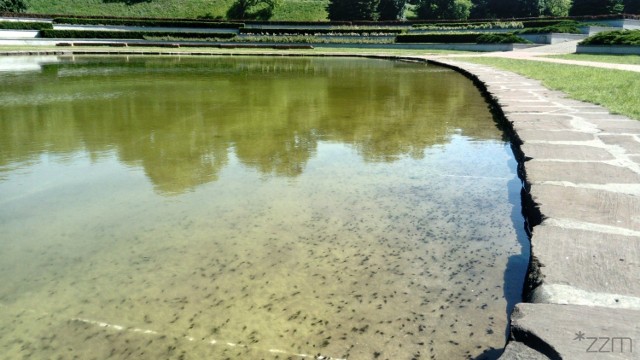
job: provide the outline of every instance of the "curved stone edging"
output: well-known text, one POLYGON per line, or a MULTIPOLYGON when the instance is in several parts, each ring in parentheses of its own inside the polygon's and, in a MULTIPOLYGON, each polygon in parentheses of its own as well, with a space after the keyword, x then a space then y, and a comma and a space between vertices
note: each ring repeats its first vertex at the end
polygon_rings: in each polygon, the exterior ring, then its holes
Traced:
POLYGON ((530 202, 523 204, 525 214, 533 226, 531 234, 532 255, 524 296, 530 303, 518 304, 512 316, 511 338, 501 359, 583 359, 588 355, 609 359, 640 359, 640 121, 612 114, 600 106, 569 99, 563 93, 546 89, 537 81, 485 66, 446 60, 432 61, 459 70, 476 81, 499 106, 505 118, 512 125, 522 161, 522 174, 530 202))

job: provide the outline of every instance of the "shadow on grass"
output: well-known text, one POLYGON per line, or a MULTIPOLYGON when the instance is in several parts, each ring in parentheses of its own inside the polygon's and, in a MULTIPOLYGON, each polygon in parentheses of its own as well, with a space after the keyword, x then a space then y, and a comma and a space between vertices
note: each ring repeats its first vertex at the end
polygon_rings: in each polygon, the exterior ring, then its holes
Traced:
POLYGON ((127 5, 134 5, 140 3, 149 3, 153 0, 103 0, 103 3, 123 3, 127 5))

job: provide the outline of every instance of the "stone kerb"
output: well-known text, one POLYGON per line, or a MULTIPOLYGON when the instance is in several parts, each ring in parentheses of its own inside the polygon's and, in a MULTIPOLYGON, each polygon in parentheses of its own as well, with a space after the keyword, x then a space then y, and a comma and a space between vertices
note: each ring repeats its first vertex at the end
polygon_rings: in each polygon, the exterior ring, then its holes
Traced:
POLYGON ((456 68, 479 82, 499 106, 506 120, 512 126, 521 164, 523 182, 530 201, 522 206, 532 228, 531 239, 531 264, 525 286, 525 303, 517 305, 512 318, 511 339, 501 359, 584 359, 590 356, 595 359, 640 359, 640 121, 613 114, 599 106, 569 99, 562 93, 545 88, 540 83, 509 72, 497 70, 486 66, 439 59, 436 63, 456 68))

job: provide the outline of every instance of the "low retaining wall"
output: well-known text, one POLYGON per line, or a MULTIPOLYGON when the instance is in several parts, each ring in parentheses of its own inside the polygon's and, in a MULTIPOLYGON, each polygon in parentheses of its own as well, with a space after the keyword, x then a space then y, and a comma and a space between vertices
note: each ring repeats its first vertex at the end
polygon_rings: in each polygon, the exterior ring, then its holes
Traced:
POLYGON ((591 36, 597 34, 601 32, 609 31, 618 30, 618 28, 607 27, 601 26, 588 26, 584 27, 580 28, 582 34, 587 34, 585 35, 591 36))
POLYGON ((518 36, 522 38, 537 44, 554 44, 571 41, 580 40, 584 39, 588 37, 586 34, 576 34, 554 33, 549 33, 547 34, 518 34, 518 36))
POLYGON ((578 45, 575 53, 592 54, 603 54, 626 55, 640 55, 640 46, 621 46, 609 45, 578 45))
POLYGON ((37 30, 0 30, 0 39, 32 39, 38 37, 39 31, 37 30))
POLYGON ((608 26, 615 27, 632 30, 635 29, 640 29, 640 20, 628 19, 616 19, 612 20, 598 19, 599 20, 587 21, 599 24, 603 24, 608 26))
POLYGON ((419 43, 397 44, 319 44, 313 44, 313 46, 318 48, 325 47, 363 48, 372 49, 380 48, 383 49, 422 49, 445 50, 471 51, 482 52, 507 51, 511 51, 515 49, 523 49, 537 46, 538 45, 522 44, 449 44, 419 43))

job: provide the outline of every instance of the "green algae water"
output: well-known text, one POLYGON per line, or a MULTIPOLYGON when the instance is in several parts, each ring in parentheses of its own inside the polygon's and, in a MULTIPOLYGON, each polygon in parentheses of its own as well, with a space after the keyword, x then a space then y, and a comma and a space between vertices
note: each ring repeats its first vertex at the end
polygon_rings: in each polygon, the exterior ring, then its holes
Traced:
POLYGON ((7 359, 438 359, 495 358, 504 344, 508 310, 519 298, 528 256, 520 211, 520 184, 510 146, 494 120, 483 97, 468 79, 453 71, 430 65, 368 59, 328 58, 247 58, 52 57, 9 60, 0 75, 0 353, 7 359))

